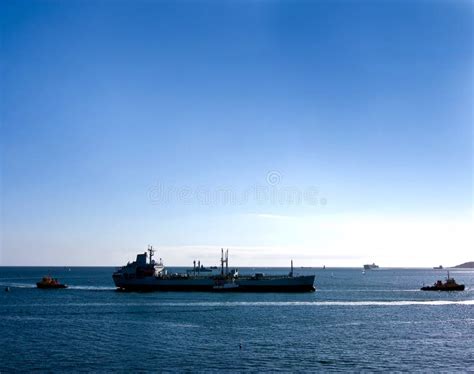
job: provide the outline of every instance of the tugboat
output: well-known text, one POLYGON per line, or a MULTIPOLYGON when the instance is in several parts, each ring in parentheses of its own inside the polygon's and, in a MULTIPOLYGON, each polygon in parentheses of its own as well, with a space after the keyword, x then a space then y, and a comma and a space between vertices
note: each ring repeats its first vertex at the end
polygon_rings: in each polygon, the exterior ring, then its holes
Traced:
POLYGON ((465 289, 465 285, 461 284, 457 284, 455 280, 449 276, 449 272, 448 270, 448 275, 445 282, 444 283, 440 280, 439 280, 432 286, 425 286, 420 289, 423 291, 462 291, 465 289))
POLYGON ((36 283, 37 287, 37 288, 46 289, 63 289, 68 287, 67 285, 63 284, 60 283, 57 278, 53 278, 50 276, 44 276, 41 281, 36 283))

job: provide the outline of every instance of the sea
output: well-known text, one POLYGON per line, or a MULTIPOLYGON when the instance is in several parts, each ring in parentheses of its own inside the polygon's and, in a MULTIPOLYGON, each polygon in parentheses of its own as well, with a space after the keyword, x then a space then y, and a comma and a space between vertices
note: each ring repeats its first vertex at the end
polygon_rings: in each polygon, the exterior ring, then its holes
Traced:
MULTIPOLYGON (((459 372, 474 371, 474 270, 460 269, 450 271, 451 276, 468 288, 462 292, 422 292, 420 287, 446 277, 446 270, 383 268, 362 273, 362 269, 336 268, 297 268, 294 273, 316 275, 316 292, 296 294, 286 293, 216 293, 182 292, 128 293, 116 292, 111 277, 114 267, 0 267, 0 372, 178 372, 361 372, 388 371, 459 372), (67 290, 43 290, 35 288, 35 283, 46 273, 69 285, 67 290)), ((240 273, 262 272, 268 274, 288 273, 288 268, 245 268, 240 273)))

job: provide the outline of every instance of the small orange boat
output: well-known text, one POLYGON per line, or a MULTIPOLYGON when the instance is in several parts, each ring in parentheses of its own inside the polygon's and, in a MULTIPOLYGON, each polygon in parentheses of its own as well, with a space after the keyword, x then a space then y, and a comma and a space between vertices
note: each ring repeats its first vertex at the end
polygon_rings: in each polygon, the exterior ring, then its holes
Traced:
POLYGON ((55 278, 50 277, 52 276, 44 276, 40 282, 37 282, 37 288, 48 289, 54 289, 67 288, 67 285, 63 284, 62 284, 55 278))

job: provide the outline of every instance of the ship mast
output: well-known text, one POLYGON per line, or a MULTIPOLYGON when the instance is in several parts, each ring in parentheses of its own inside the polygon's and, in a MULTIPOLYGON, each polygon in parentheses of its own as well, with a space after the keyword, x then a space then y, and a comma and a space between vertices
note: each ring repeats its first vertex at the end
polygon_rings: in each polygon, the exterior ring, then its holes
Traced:
POLYGON ((224 255, 223 248, 221 248, 221 274, 223 277, 224 273, 224 255))
POLYGON ((150 264, 152 264, 152 258, 155 252, 153 248, 153 246, 149 245, 148 244, 149 260, 150 264))
POLYGON ((228 270, 228 248, 225 253, 225 258, 224 255, 224 251, 222 247, 221 249, 221 276, 227 275, 229 271, 228 270), (225 265, 225 273, 224 270, 224 263, 225 265))

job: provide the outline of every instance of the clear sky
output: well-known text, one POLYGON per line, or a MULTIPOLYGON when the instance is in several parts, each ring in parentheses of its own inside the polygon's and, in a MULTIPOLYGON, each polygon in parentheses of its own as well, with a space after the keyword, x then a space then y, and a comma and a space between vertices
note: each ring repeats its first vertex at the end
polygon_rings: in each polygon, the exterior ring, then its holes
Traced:
POLYGON ((168 265, 185 265, 199 258, 208 265, 218 262, 221 247, 229 248, 233 265, 287 265, 292 257, 296 266, 359 266, 373 260, 383 266, 446 266, 473 260, 473 153, 473 2, 467 1, 59 1, 1 1, 1 12, 1 265, 120 265, 153 243, 168 265))

